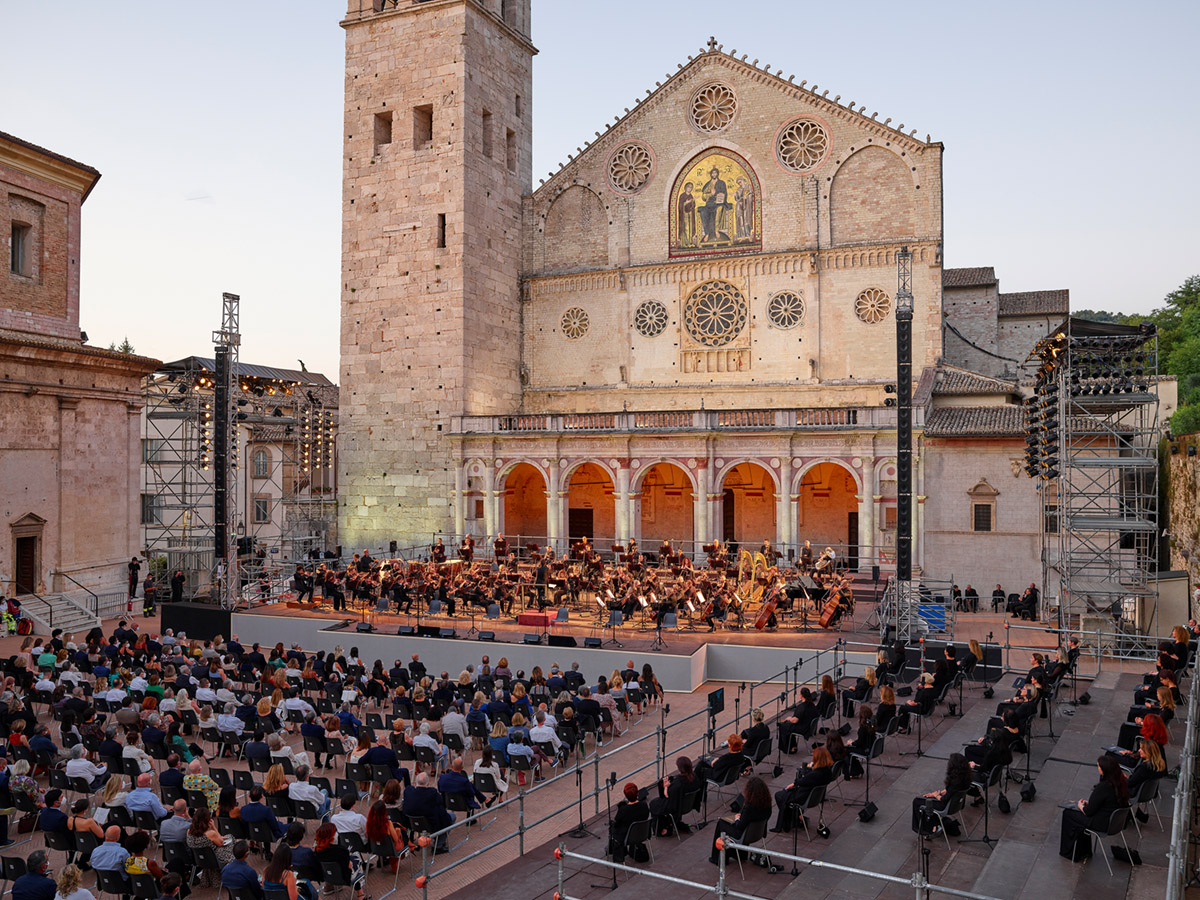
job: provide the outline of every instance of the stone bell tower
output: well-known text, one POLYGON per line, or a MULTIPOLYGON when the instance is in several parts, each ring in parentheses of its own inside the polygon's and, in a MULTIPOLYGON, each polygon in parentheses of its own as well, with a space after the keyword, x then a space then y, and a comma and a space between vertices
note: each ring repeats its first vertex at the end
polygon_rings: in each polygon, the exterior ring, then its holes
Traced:
POLYGON ((344 27, 346 43, 341 313, 339 525, 342 543, 348 548, 427 543, 434 532, 453 532, 465 485, 456 485, 457 450, 449 438, 453 417, 514 411, 519 407, 521 198, 531 190, 531 107, 533 46, 530 42, 530 0, 350 0, 344 27))

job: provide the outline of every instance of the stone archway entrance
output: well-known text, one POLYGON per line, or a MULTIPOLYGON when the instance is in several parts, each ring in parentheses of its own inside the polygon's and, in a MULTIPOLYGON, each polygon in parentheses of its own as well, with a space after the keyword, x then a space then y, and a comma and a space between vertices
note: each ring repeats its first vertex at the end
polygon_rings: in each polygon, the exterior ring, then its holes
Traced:
POLYGON ((584 463, 572 472, 568 483, 567 522, 567 535, 571 543, 585 536, 600 548, 607 549, 611 546, 615 533, 615 487, 612 480, 602 467, 593 463, 584 463))
POLYGON ((505 477, 503 496, 503 531, 514 549, 529 542, 525 538, 532 538, 534 543, 545 544, 547 533, 547 519, 546 482, 540 471, 529 463, 519 463, 505 477))
POLYGON ((832 546, 837 552, 839 560, 846 560, 850 568, 857 568, 859 551, 857 485, 854 477, 848 469, 838 463, 822 462, 805 472, 800 481, 797 509, 797 542, 811 541, 815 557, 825 546, 832 546))
POLYGON ((690 479, 684 470, 673 464, 663 462, 650 467, 642 477, 640 491, 640 537, 644 550, 656 552, 662 541, 669 540, 680 550, 680 545, 674 542, 688 542, 682 549, 690 551, 694 535, 694 496, 690 479))
POLYGON ((775 541, 777 532, 775 488, 773 478, 767 469, 757 463, 743 462, 735 466, 725 474, 721 487, 722 492, 723 540, 736 542, 741 548, 754 549, 765 540, 775 541))

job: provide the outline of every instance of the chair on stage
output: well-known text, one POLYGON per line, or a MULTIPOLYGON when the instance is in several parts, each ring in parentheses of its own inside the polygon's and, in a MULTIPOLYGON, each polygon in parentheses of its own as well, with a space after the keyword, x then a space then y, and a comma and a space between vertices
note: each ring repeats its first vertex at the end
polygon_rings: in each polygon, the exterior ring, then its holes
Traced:
MULTIPOLYGON (((1132 819, 1132 808, 1127 806, 1114 810, 1110 815, 1107 828, 1102 831, 1098 829, 1085 828, 1083 833, 1088 834, 1092 844, 1093 852, 1097 841, 1104 851, 1103 837, 1120 836, 1126 853, 1126 860, 1130 857, 1128 845, 1123 833, 1132 819)), ((1108 860, 1108 852, 1101 852, 1111 877, 1113 873, 1111 864, 1108 860)))
POLYGON ((499 620, 501 613, 500 604, 493 602, 488 605, 486 612, 486 619, 491 620, 499 620))
MULTIPOLYGON (((926 811, 936 818, 938 828, 942 834, 948 850, 951 850, 946 829, 946 820, 954 818, 965 808, 967 795, 967 791, 955 791, 945 798, 944 806, 940 809, 928 802, 925 807, 926 811)), ((918 828, 918 835, 922 840, 928 837, 933 837, 934 832, 925 832, 918 828)))
POLYGON ((566 607, 561 607, 557 610, 556 617, 548 624, 551 628, 556 625, 566 626, 569 622, 569 609, 566 607))
POLYGON ((616 629, 623 624, 623 614, 621 610, 611 610, 608 620, 603 627, 610 630, 610 639, 603 644, 614 644, 621 649, 624 645, 616 640, 616 629))
POLYGON ((807 840, 812 841, 805 815, 809 811, 814 808, 819 808, 819 827, 823 827, 823 810, 827 789, 824 784, 812 787, 808 796, 802 804, 789 804, 791 810, 792 818, 793 844, 795 844, 795 824, 800 824, 804 829, 807 840))

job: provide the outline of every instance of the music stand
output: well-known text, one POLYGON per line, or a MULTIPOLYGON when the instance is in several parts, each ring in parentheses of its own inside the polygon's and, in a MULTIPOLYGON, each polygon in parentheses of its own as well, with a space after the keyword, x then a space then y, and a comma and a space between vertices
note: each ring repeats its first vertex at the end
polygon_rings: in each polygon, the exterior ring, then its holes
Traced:
POLYGON ((602 645, 613 644, 619 648, 623 648, 623 644, 616 640, 616 628, 623 623, 623 614, 621 610, 611 610, 608 621, 603 627, 611 629, 611 636, 608 641, 604 641, 602 645))
POLYGON ((649 648, 651 650, 657 650, 664 649, 668 646, 662 636, 662 624, 664 613, 660 610, 655 612, 656 620, 655 636, 649 648))

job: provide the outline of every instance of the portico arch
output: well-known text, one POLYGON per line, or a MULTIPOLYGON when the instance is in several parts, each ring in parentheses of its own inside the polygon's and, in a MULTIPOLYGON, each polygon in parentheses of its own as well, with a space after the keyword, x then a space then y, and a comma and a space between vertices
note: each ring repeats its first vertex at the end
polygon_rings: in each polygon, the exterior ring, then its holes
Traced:
POLYGON ((853 471, 838 461, 826 460, 810 463, 797 476, 793 492, 797 495, 797 539, 799 543, 810 541, 816 555, 826 546, 831 546, 837 551, 839 559, 848 560, 852 567, 857 567, 859 544, 859 482, 853 471))
POLYGON ((567 536, 573 542, 585 536, 601 547, 610 547, 616 532, 615 483, 606 467, 599 463, 590 461, 581 463, 564 474, 567 496, 567 536))
POLYGON ((672 462, 662 461, 642 469, 634 483, 634 492, 640 496, 639 537, 645 550, 654 551, 663 540, 688 542, 687 550, 694 538, 694 496, 695 486, 691 475, 687 470, 672 462))
POLYGON ((546 479, 538 468, 529 463, 518 462, 503 472, 501 478, 503 496, 501 525, 500 530, 507 535, 511 545, 516 548, 518 539, 523 546, 525 537, 533 537, 536 543, 543 543, 548 532, 547 525, 546 479))
POLYGON ((725 468, 719 483, 722 496, 721 507, 722 519, 718 524, 717 533, 723 541, 733 541, 749 549, 765 540, 775 541, 777 533, 776 510, 776 499, 777 486, 774 473, 767 467, 751 461, 741 461, 725 468))

